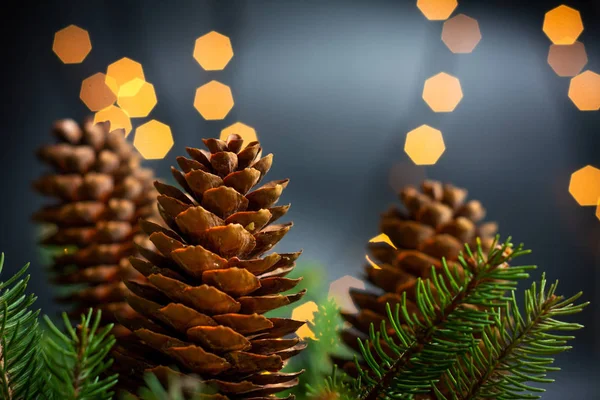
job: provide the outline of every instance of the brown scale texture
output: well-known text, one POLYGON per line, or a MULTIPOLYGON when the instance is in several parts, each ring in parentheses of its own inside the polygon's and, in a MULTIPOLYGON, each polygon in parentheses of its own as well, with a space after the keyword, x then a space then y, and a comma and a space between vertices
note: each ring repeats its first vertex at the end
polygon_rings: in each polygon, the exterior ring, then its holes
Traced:
MULTIPOLYGON (((135 243, 143 244, 145 235, 140 231, 136 221, 140 218, 152 216, 157 195, 152 184, 154 179, 151 171, 140 167, 140 157, 126 140, 122 130, 109 131, 107 122, 94 125, 92 119, 88 118, 81 124, 69 119, 56 121, 52 131, 58 143, 43 146, 37 153, 38 158, 50 167, 50 171, 34 182, 34 189, 45 196, 51 197, 54 201, 37 212, 33 216, 34 221, 41 223, 50 231, 42 240, 42 244, 59 250, 53 261, 51 268, 54 282, 68 287, 67 294, 59 297, 59 301, 72 305, 71 314, 77 317, 91 307, 103 311, 103 323, 116 322, 115 313, 131 312, 125 300, 127 289, 122 280, 122 274, 127 271, 128 257, 136 253, 135 243)), ((114 333, 125 332, 124 327, 117 327, 114 333)))
POLYGON ((284 362, 304 349, 305 345, 296 337, 288 337, 305 322, 282 318, 268 318, 265 313, 297 301, 304 295, 304 291, 288 294, 301 280, 285 278, 291 272, 300 253, 265 253, 272 249, 291 228, 292 223, 274 223, 289 210, 289 205, 275 205, 288 183, 288 179, 272 181, 255 188, 272 166, 272 154, 263 157, 260 143, 251 141, 245 148, 241 136, 231 135, 226 141, 211 139, 202 140, 209 151, 188 147, 189 157, 177 157, 180 169, 172 168, 172 172, 181 189, 157 182, 159 212, 167 229, 146 220, 140 224, 158 251, 140 250, 142 257, 131 257, 131 264, 144 278, 125 281, 130 290, 128 302, 136 312, 119 320, 133 332, 126 342, 121 342, 114 351, 115 365, 121 375, 121 388, 134 392, 145 371, 152 371, 164 382, 169 373, 198 376, 200 381, 216 390, 220 394, 204 395, 208 399, 272 399, 279 392, 297 385, 299 373, 281 373, 284 362))
MULTIPOLYGON (((462 269, 458 262, 458 255, 468 243, 475 252, 477 237, 481 238, 484 254, 489 251, 498 228, 495 223, 481 223, 485 216, 485 210, 478 200, 467 200, 467 190, 437 181, 427 180, 422 183, 420 190, 410 185, 402 189, 399 196, 404 208, 393 207, 381 216, 380 231, 388 236, 397 249, 383 243, 369 243, 369 251, 373 260, 380 268, 376 268, 369 264, 365 268, 366 279, 381 290, 377 293, 369 291, 351 289, 350 295, 359 311, 355 314, 342 313, 343 318, 352 326, 342 332, 342 340, 350 347, 360 353, 356 338, 368 339, 370 323, 374 323, 376 329, 384 319, 390 333, 394 332, 386 316, 386 302, 393 308, 401 302, 402 294, 406 291, 409 313, 419 313, 415 301, 415 289, 418 278, 426 279, 430 277, 432 265, 438 272, 442 271, 442 258, 445 258, 450 269, 457 269, 460 274, 462 269)), ((349 375, 356 376, 357 372, 354 361, 334 359, 349 375)), ((388 347, 382 342, 383 349, 388 347)))

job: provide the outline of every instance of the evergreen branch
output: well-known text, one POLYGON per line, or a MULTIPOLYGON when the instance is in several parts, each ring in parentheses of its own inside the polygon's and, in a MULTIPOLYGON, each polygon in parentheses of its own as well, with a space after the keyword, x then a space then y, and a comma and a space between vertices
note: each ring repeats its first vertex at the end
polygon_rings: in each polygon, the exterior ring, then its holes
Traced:
MULTIPOLYGON (((44 382, 41 378, 41 364, 39 356, 39 344, 41 336, 38 321, 39 310, 33 311, 29 309, 37 298, 33 294, 25 294, 30 275, 25 275, 29 266, 29 263, 5 282, 0 282, 0 398, 10 400, 32 399, 44 394, 44 382)), ((0 256, 0 275, 4 265, 4 255, 3 252, 0 256)))
POLYGON ((50 334, 46 339, 43 357, 45 363, 50 373, 48 384, 57 399, 80 400, 110 400, 114 394, 111 390, 117 381, 117 375, 102 377, 112 363, 112 359, 106 359, 116 340, 110 333, 112 329, 112 324, 99 329, 101 317, 100 310, 94 315, 90 309, 87 315, 82 315, 80 324, 74 329, 71 324, 66 313, 62 315, 66 333, 61 332, 46 315, 44 319, 49 329, 50 334))
POLYGON ((309 384, 306 385, 308 398, 312 400, 327 400, 331 399, 340 400, 355 400, 354 390, 346 374, 338 372, 336 364, 334 366, 331 375, 326 377, 322 383, 316 387, 309 384))
POLYGON ((159 378, 153 373, 145 373, 144 378, 146 386, 141 388, 137 396, 130 393, 126 393, 122 400, 163 400, 167 399, 172 400, 228 400, 226 396, 216 393, 215 389, 205 384, 200 380, 191 376, 171 372, 167 373, 165 379, 165 373, 161 373, 162 379, 167 381, 165 387, 159 378))
POLYGON ((546 378, 547 373, 560 369, 552 366, 553 356, 571 348, 566 342, 575 337, 557 333, 579 330, 583 325, 561 321, 558 318, 579 312, 590 303, 573 304, 581 296, 581 292, 567 299, 555 294, 558 282, 554 283, 546 291, 546 279, 543 275, 539 287, 534 283, 525 293, 524 315, 520 312, 514 293, 505 309, 495 311, 494 324, 486 327, 480 344, 473 343, 470 352, 461 356, 459 361, 445 376, 444 383, 450 394, 444 395, 439 388, 434 388, 438 399, 469 400, 494 398, 499 400, 508 399, 540 399, 537 393, 545 391, 528 383, 551 383, 553 379, 546 378))

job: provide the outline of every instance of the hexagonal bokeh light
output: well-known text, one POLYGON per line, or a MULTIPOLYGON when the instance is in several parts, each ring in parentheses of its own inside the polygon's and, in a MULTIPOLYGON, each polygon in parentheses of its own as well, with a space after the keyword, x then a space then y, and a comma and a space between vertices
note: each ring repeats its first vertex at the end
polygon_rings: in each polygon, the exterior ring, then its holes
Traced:
POLYGON ((349 294, 349 288, 365 289, 365 284, 363 281, 349 275, 347 275, 332 282, 330 285, 328 296, 334 299, 342 310, 346 312, 354 313, 358 311, 353 302, 349 294))
POLYGON ((119 95, 120 87, 137 78, 143 81, 145 80, 144 72, 141 64, 131 59, 125 57, 114 62, 108 66, 106 76, 112 78, 111 82, 107 80, 107 84, 116 95, 119 95))
POLYGON ((475 19, 462 14, 460 14, 444 22, 442 33, 442 40, 450 50, 454 53, 460 54, 471 53, 479 43, 482 37, 478 23, 475 19))
POLYGON ((549 49, 548 59, 548 63, 558 76, 565 77, 571 77, 575 76, 581 72, 588 61, 588 59, 584 44, 580 42, 576 42, 570 45, 558 45, 552 44, 549 49))
POLYGON ((460 102, 463 97, 463 93, 459 79, 444 72, 441 72, 425 81, 422 97, 429 106, 434 112, 452 112, 460 102))
POLYGON ((244 142, 243 144, 245 148, 249 143, 258 140, 257 135, 255 129, 241 122, 237 122, 225 128, 221 131, 220 138, 222 140, 227 140, 228 136, 232 134, 240 135, 244 142))
POLYGON ((226 36, 215 31, 211 31, 196 40, 194 49, 193 56, 203 69, 209 71, 220 70, 224 69, 233 56, 233 51, 230 39, 226 36))
POLYGON ((452 13, 456 8, 458 4, 457 0, 417 0, 417 6, 426 18, 430 20, 445 20, 449 18, 452 13))
POLYGON ((64 64, 73 64, 80 63, 85 59, 92 49, 89 33, 85 30, 75 25, 71 25, 56 32, 54 38, 52 49, 53 51, 64 64))
POLYGON ((114 105, 108 107, 95 113, 94 118, 94 123, 109 121, 110 130, 111 132, 118 129, 123 129, 126 138, 128 136, 132 129, 131 119, 130 118, 126 111, 114 105))
POLYGON ((569 186, 569 192, 580 206, 597 206, 600 199, 600 169, 594 167, 590 165, 587 165, 571 175, 569 186))
POLYGON ((155 120, 152 120, 136 128, 133 145, 145 159, 163 159, 172 147, 174 143, 170 127, 167 125, 155 120))
POLYGON ((569 45, 574 43, 582 33, 584 29, 583 23, 579 11, 565 5, 560 5, 545 14, 543 25, 543 31, 554 44, 563 45, 569 45))
POLYGON ((97 73, 81 81, 82 83, 80 93, 80 98, 90 110, 96 112, 108 107, 114 103, 116 99, 116 96, 106 84, 106 76, 102 73, 97 73))
POLYGON ((442 132, 427 125, 423 125, 407 133, 404 150, 407 154, 416 165, 432 165, 436 163, 444 152, 445 148, 442 132))
POLYGON ((118 105, 126 111, 130 117, 144 117, 148 116, 157 103, 156 93, 153 85, 139 78, 134 78, 133 80, 121 86, 119 92, 118 101, 118 105))
POLYGON ((385 243, 394 248, 394 249, 398 249, 397 248, 393 243, 389 237, 389 236, 383 233, 380 234, 374 237, 369 240, 370 243, 385 243))
POLYGON ((230 87, 215 80, 213 80, 199 87, 196 91, 194 102, 194 106, 204 119, 209 120, 220 120, 225 118, 234 105, 234 102, 230 87))
POLYGON ((570 82, 568 94, 569 97, 578 109, 582 111, 595 111, 600 109, 600 74, 598 74, 589 70, 587 70, 582 73, 572 78, 570 82))
MULTIPOLYGON (((318 310, 317 304, 313 301, 309 301, 294 308, 290 317, 294 320, 301 321, 314 322, 314 315, 318 310)), ((301 338, 304 339, 308 338, 315 339, 315 335, 307 324, 305 324, 296 331, 296 335, 301 338)))

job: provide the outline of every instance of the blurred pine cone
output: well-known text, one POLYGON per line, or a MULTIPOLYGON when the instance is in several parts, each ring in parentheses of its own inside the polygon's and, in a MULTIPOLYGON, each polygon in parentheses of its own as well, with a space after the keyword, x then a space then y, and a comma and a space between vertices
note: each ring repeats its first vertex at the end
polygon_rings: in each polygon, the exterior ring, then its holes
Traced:
POLYGON ((51 167, 53 171, 34 181, 34 187, 39 193, 56 199, 56 203, 44 207, 33 216, 34 221, 46 224, 52 232, 41 240, 44 246, 53 246, 58 252, 51 266, 54 282, 68 286, 67 294, 57 300, 72 305, 72 315, 77 317, 91 307, 103 311, 103 323, 116 322, 115 313, 129 309, 125 301, 127 289, 121 280, 121 275, 128 263, 128 257, 136 253, 134 242, 142 242, 146 236, 140 232, 137 222, 138 218, 152 216, 157 193, 152 186, 153 176, 152 171, 140 167, 140 157, 125 139, 123 130, 109 131, 107 122, 94 125, 92 118, 88 118, 80 125, 69 119, 56 121, 52 129, 59 143, 44 146, 38 152, 38 158, 51 167))
POLYGON ((144 259, 131 257, 131 265, 144 275, 145 279, 131 279, 126 282, 131 291, 127 301, 137 313, 119 320, 133 332, 129 343, 122 343, 114 350, 115 366, 120 374, 121 388, 134 391, 145 372, 153 372, 159 377, 177 373, 168 367, 175 366, 180 374, 199 375, 202 383, 216 389, 219 394, 205 397, 213 399, 272 399, 273 394, 297 385, 299 373, 280 373, 285 361, 306 347, 298 338, 282 338, 295 332, 305 322, 282 318, 268 318, 262 314, 300 300, 305 291, 289 295, 281 294, 294 288, 301 280, 284 278, 293 269, 300 252, 262 255, 273 248, 291 228, 292 223, 272 224, 288 211, 290 205, 274 206, 289 180, 271 181, 252 191, 271 167, 272 155, 263 156, 259 142, 251 142, 244 148, 241 136, 232 135, 225 141, 210 139, 202 140, 210 151, 193 148, 186 149, 191 158, 178 157, 177 161, 182 171, 172 168, 173 175, 183 190, 157 182, 159 211, 168 229, 144 220, 141 225, 159 252, 139 249, 144 259))

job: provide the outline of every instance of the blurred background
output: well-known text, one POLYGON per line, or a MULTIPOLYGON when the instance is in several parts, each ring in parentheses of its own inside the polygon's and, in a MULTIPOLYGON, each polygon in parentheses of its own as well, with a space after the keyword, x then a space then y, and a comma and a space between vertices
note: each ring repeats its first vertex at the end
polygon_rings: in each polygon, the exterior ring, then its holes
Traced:
MULTIPOLYGON (((454 54, 441 39, 443 21, 428 21, 412 0, 326 1, 68 1, 11 2, 2 31, 3 71, 0 175, 3 191, 0 201, 0 249, 6 253, 7 274, 32 260, 32 287, 45 314, 58 312, 36 246, 37 230, 29 216, 47 202, 31 190, 31 182, 45 171, 33 153, 42 145, 51 141, 50 128, 53 120, 70 117, 78 120, 91 113, 79 97, 82 81, 125 56, 142 64, 146 80, 153 84, 158 102, 148 117, 133 119, 133 129, 153 118, 169 126, 175 143, 163 159, 144 162, 160 177, 169 177, 169 168, 188 146, 202 146, 201 138, 219 137, 221 130, 239 121, 254 128, 266 152, 275 154, 270 179, 292 178, 281 202, 293 204, 288 216, 296 225, 278 247, 279 252, 304 249, 303 260, 323 265, 331 282, 347 275, 361 277, 367 240, 378 234, 379 215, 397 201, 395 188, 430 177, 468 188, 470 197, 481 200, 487 211, 487 219, 499 222, 501 235, 510 235, 534 252, 521 261, 538 265, 550 279, 560 279, 560 293, 571 294, 581 290, 592 305, 577 319, 587 326, 577 334, 573 350, 559 357, 558 383, 549 387, 545 399, 598 398, 600 363, 600 229, 595 207, 580 207, 569 191, 570 175, 589 164, 600 169, 600 111, 581 111, 568 96, 570 77, 559 77, 547 62, 551 42, 542 29, 545 14, 564 2, 507 0, 461 0, 453 15, 465 14, 478 21, 482 39, 470 54, 454 54), (415 166, 403 149, 407 133, 425 123, 442 132, 446 150, 434 166, 415 166), (453 112, 435 113, 422 98, 424 82, 441 71, 459 79, 464 96, 453 112), (223 120, 206 121, 193 106, 196 89, 213 79, 230 86, 235 104, 223 120), (230 38, 234 56, 222 71, 205 71, 192 56, 196 39, 214 30, 230 38), (93 48, 82 63, 64 64, 52 50, 55 32, 73 24, 88 31, 93 48)), ((600 3, 596 0, 565 2, 579 11, 585 28, 578 40, 584 45, 589 60, 583 69, 600 73, 600 3)), ((595 88, 584 82, 592 96, 595 88)))

